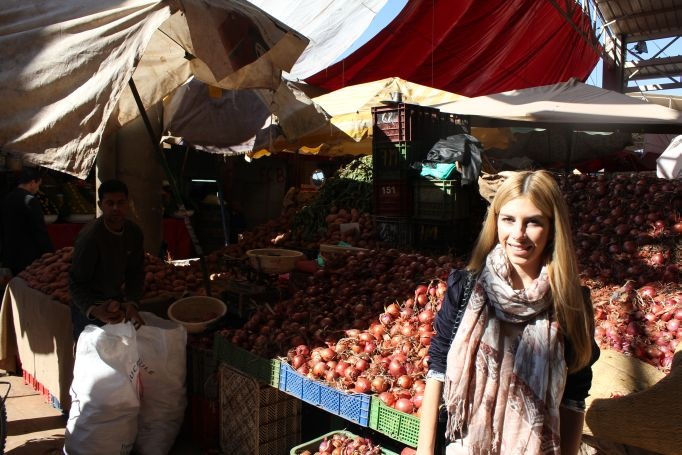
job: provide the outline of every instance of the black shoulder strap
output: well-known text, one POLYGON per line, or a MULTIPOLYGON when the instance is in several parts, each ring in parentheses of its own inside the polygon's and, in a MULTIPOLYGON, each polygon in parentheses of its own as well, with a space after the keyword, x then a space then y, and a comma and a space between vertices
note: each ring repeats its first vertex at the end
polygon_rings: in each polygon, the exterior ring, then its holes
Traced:
POLYGON ((460 293, 457 312, 453 326, 450 342, 454 339, 470 297, 472 292, 476 276, 472 271, 468 271, 465 283, 460 293))

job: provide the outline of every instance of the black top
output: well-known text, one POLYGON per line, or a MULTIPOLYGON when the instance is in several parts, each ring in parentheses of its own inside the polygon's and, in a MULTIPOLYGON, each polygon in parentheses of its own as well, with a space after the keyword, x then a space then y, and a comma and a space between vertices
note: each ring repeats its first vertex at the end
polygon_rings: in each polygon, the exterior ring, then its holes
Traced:
MULTIPOLYGON (((429 369, 438 373, 445 373, 447 355, 453 338, 453 334, 456 329, 455 324, 459 307, 461 293, 467 280, 468 272, 460 270, 453 270, 448 277, 447 286, 447 291, 440 310, 437 314, 434 323, 436 334, 432 339, 429 350, 429 369)), ((568 375, 564 392, 563 400, 571 400, 577 402, 583 402, 588 395, 592 380, 592 373, 591 366, 599 357, 599 347, 593 340, 593 352, 590 364, 577 372, 568 375)), ((569 357, 571 348, 570 340, 566 339, 564 344, 565 348, 565 355, 569 357)))
POLYGON ((144 261, 143 234, 140 228, 133 222, 126 219, 122 233, 114 233, 108 229, 101 218, 97 218, 82 229, 75 241, 72 264, 69 276, 69 289, 71 293, 73 305, 79 308, 84 314, 89 307, 107 299, 128 300, 138 300, 144 293, 144 261))
POLYGON ((53 246, 49 237, 40 203, 36 197, 27 190, 18 187, 7 194, 2 206, 2 262, 11 269, 15 276, 43 254, 54 251, 53 246))

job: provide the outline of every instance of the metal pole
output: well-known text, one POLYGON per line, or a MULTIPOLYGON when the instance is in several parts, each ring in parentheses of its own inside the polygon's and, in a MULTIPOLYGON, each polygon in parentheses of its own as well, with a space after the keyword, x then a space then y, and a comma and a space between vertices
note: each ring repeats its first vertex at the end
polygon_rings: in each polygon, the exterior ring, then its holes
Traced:
POLYGON ((176 199, 180 212, 183 213, 184 222, 197 254, 198 254, 203 276, 204 288, 207 296, 211 296, 210 282, 206 263, 202 249, 186 210, 175 179, 172 173, 161 148, 156 138, 150 121, 147 115, 132 76, 129 81, 129 85, 139 111, 149 135, 152 146, 156 151, 170 185, 171 191, 176 199))
POLYGON ((226 218, 225 210, 224 197, 221 180, 217 178, 216 180, 218 189, 218 195, 221 214, 222 227, 224 236, 224 244, 225 246, 229 245, 229 235, 228 224, 226 218))

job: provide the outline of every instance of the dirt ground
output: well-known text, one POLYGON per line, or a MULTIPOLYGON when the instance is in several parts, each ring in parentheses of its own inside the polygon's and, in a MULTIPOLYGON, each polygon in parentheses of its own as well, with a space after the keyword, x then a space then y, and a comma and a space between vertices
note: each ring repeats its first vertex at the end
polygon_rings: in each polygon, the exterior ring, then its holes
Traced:
MULTIPOLYGON (((41 395, 30 386, 25 384, 21 376, 6 375, 0 378, 0 392, 4 395, 7 386, 1 382, 8 382, 12 386, 6 402, 8 424, 7 428, 8 434, 5 449, 5 455, 47 455, 62 454, 67 416, 63 414, 45 401, 41 395)), ((188 455, 203 454, 202 450, 194 446, 190 438, 180 436, 170 454, 175 455, 188 455)))

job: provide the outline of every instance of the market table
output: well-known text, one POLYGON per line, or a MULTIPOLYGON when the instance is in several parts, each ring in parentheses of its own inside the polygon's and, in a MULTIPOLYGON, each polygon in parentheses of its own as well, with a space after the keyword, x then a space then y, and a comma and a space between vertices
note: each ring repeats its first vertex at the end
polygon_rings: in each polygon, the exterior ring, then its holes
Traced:
MULTIPOLYGON (((183 219, 173 218, 164 218, 162 223, 163 227, 163 238, 167 245, 167 251, 173 259, 187 259, 194 256, 192 243, 183 219)), ((64 247, 73 246, 75 239, 85 223, 52 223, 47 226, 48 233, 55 249, 59 249, 64 247)))
POLYGON ((56 407, 66 411, 70 405, 69 387, 71 383, 74 362, 72 326, 69 307, 60 303, 49 296, 29 287, 23 279, 15 277, 7 285, 0 309, 0 360, 8 371, 16 371, 19 367, 14 363, 18 356, 25 378, 37 389, 56 407))

